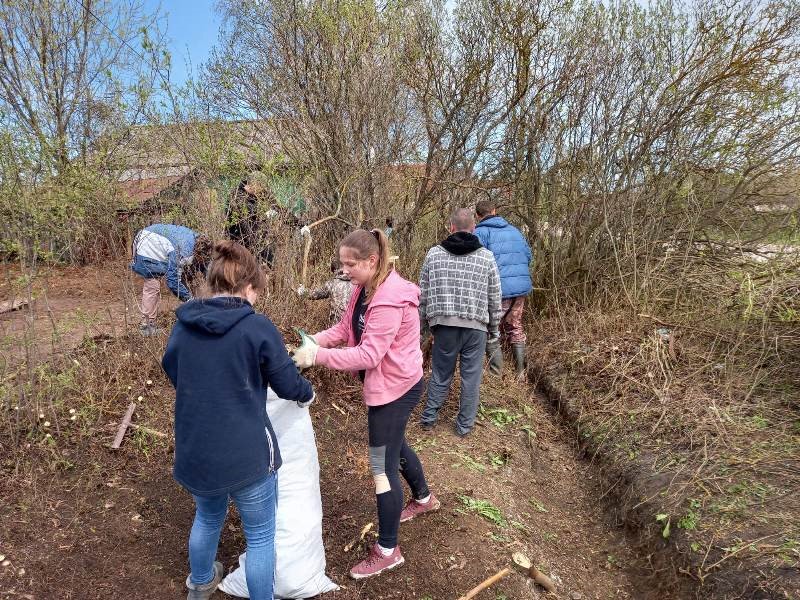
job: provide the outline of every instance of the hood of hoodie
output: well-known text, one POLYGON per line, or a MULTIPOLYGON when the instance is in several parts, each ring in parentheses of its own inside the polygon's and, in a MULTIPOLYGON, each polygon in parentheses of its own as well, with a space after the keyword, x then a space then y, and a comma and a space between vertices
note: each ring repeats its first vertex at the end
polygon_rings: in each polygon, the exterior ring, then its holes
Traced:
POLYGON ((471 253, 483 246, 480 241, 474 234, 467 232, 455 232, 440 243, 440 246, 446 250, 450 254, 459 256, 471 253))
POLYGON ((192 300, 180 306, 176 311, 177 318, 181 323, 190 328, 214 335, 223 335, 244 318, 254 313, 252 306, 246 300, 236 297, 218 297, 210 299, 192 300))
MULTIPOLYGON (((379 287, 369 306, 381 305, 398 306, 410 305, 419 306, 419 298, 420 292, 419 287, 415 284, 402 278, 396 271, 392 270, 389 274, 384 282, 379 287)), ((357 297, 357 292, 354 292, 354 297, 357 297)))
POLYGON ((477 225, 477 227, 486 227, 501 228, 505 227, 509 225, 507 221, 502 217, 496 215, 492 215, 494 216, 487 217, 480 221, 477 225))

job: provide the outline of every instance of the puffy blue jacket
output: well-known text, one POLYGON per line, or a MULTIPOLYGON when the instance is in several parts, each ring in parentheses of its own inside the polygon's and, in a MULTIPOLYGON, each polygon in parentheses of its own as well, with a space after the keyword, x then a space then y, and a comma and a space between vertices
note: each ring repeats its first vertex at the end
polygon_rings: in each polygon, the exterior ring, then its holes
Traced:
POLYGON ((527 295, 532 291, 532 282, 530 274, 530 265, 532 258, 532 252, 526 240, 520 231, 500 216, 490 216, 482 220, 477 226, 474 232, 484 246, 494 254, 500 275, 501 285, 501 294, 504 299, 527 295))

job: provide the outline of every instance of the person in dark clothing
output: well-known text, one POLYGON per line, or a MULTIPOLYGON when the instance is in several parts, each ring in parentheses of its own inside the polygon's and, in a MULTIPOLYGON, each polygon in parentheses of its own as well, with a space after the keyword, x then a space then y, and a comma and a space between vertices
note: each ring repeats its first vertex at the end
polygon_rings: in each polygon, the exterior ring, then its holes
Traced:
POLYGON ((501 293, 500 278, 493 254, 485 249, 473 233, 475 222, 472 211, 463 207, 455 211, 450 218, 450 236, 428 251, 420 275, 420 316, 423 338, 433 331, 432 369, 427 391, 426 407, 421 416, 421 423, 424 428, 432 428, 437 421, 439 412, 449 392, 457 362, 460 358, 461 387, 459 412, 456 421, 456 434, 466 436, 473 429, 479 406, 479 391, 483 369, 483 357, 486 347, 500 354, 498 329, 501 315, 501 293))
POLYGON ((312 386, 297 370, 287 352, 280 333, 266 316, 255 313, 252 305, 266 285, 266 279, 253 254, 236 242, 224 241, 216 244, 206 283, 214 297, 203 300, 191 300, 176 310, 177 317, 162 360, 162 366, 176 390, 174 479, 194 496, 196 513, 189 540, 190 575, 187 579, 190 600, 210 598, 223 576, 222 565, 214 560, 230 496, 237 505, 247 541, 247 584, 252 599, 272 599, 277 469, 281 466, 281 457, 274 432, 266 412, 266 389, 269 385, 277 395, 307 407, 315 397, 312 386))

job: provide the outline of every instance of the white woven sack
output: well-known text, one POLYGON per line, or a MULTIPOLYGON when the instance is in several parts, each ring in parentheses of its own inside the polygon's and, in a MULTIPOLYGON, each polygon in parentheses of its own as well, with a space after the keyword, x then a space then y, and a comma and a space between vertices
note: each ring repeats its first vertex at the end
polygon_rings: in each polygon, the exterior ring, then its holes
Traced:
MULTIPOLYGON (((312 422, 308 408, 299 408, 295 402, 281 399, 270 388, 267 395, 267 411, 277 438, 283 462, 278 472, 278 500, 275 542, 276 560, 274 598, 285 599, 308 598, 339 589, 325 574, 326 561, 322 537, 322 508, 319 481, 319 463, 312 422)), ((239 558, 240 566, 221 582, 219 589, 230 595, 249 599, 246 582, 246 552, 239 558)))

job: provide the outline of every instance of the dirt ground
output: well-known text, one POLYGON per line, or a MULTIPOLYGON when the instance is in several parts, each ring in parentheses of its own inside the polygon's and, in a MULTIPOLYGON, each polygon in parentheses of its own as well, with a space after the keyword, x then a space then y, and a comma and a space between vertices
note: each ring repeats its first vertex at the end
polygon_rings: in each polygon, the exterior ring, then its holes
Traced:
MULTIPOLYGON (((2 484, 0 497, 0 599, 160 599, 185 597, 186 547, 192 515, 192 499, 171 478, 171 427, 173 393, 158 364, 165 338, 140 339, 124 295, 134 297, 116 265, 108 272, 75 269, 50 274, 47 296, 51 311, 46 318, 56 324, 72 322, 75 306, 97 317, 90 325, 60 339, 41 354, 51 357, 59 386, 33 426, 11 435, 12 416, 3 420, 10 426, 0 434, 2 484), (108 449, 118 422, 131 400, 139 402, 135 422, 168 435, 163 438, 138 430, 129 434, 119 452, 108 449)), ((610 521, 609 493, 590 462, 583 459, 570 429, 561 425, 548 403, 519 382, 486 377, 482 393, 482 413, 474 433, 462 441, 451 432, 457 399, 452 395, 435 430, 423 433, 413 422, 408 435, 423 461, 430 485, 444 505, 440 511, 401 526, 400 541, 407 563, 401 568, 367 582, 350 582, 346 573, 362 554, 359 547, 346 553, 344 547, 366 523, 375 520, 374 494, 367 461, 366 415, 357 387, 345 378, 312 373, 321 395, 312 409, 320 456, 327 572, 343 589, 330 598, 453 600, 510 563, 513 552, 523 552, 556 582, 559 599, 694 598, 683 581, 652 567, 646 551, 637 549, 620 524, 610 521)), ((477 597, 499 600, 546 597, 544 591, 516 572, 477 597)), ((234 514, 226 525, 218 555, 227 569, 234 568, 245 541, 234 514)), ((13 337, 24 311, 3 317, 4 335, 13 337)), ((2 410, 14 410, 9 398, 2 410)))
MULTIPOLYGON (((127 268, 127 260, 96 266, 74 267, 42 267, 32 281, 22 274, 17 265, 0 264, 0 301, 20 301, 24 303, 22 309, 0 314, 0 372, 27 358, 32 363, 38 363, 57 353, 74 348, 83 338, 99 335, 123 335, 127 326, 138 323, 140 317, 137 309, 141 291, 141 280, 127 268)), ((178 303, 162 283, 161 312, 173 309, 178 303)))

